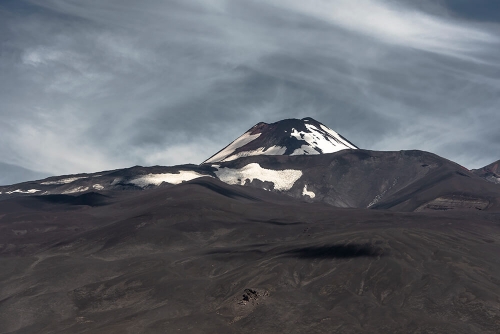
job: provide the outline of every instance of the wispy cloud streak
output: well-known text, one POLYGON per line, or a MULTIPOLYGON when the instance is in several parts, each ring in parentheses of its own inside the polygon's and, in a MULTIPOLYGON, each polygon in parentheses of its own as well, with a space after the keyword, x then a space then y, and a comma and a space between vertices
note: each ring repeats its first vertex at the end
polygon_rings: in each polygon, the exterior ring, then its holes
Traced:
POLYGON ((498 159, 500 87, 500 24, 449 14, 451 9, 436 5, 416 8, 411 1, 355 0, 276 0, 144 1, 120 0, 49 0, 43 1, 5 1, 0 7, 0 129, 3 143, 0 147, 0 161, 55 174, 98 170, 136 165, 199 163, 260 120, 270 122, 283 118, 312 116, 332 127, 361 147, 380 150, 421 149, 431 151, 470 167, 476 167, 498 159))

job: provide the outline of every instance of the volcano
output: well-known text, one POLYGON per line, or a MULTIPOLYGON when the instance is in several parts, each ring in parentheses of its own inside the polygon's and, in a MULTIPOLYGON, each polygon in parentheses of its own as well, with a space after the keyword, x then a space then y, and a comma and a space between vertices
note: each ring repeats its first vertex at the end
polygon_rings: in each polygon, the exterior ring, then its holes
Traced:
POLYGON ((200 165, 133 167, 95 173, 59 176, 0 187, 0 333, 422 333, 500 333, 500 186, 494 182, 498 177, 498 162, 474 171, 432 153, 417 150, 384 152, 360 149, 338 133, 310 118, 258 124, 200 165))
POLYGON ((309 117, 301 119, 286 119, 270 124, 261 122, 257 124, 220 151, 202 163, 212 163, 232 161, 242 157, 261 155, 313 155, 338 152, 347 149, 357 149, 356 146, 336 132, 323 124, 309 117))

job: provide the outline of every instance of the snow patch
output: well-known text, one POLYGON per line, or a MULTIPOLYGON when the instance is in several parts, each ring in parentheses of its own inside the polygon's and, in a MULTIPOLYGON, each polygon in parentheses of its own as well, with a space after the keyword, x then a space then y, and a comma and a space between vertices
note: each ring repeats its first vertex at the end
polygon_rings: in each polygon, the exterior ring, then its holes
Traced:
POLYGON ((237 149, 249 143, 257 138, 262 134, 260 133, 255 134, 251 135, 249 131, 238 138, 225 148, 221 151, 209 159, 204 162, 205 163, 216 162, 223 161, 228 157, 237 149))
POLYGON ((152 185, 158 186, 164 182, 172 184, 179 184, 183 182, 202 177, 206 176, 211 177, 210 175, 201 174, 193 171, 179 171, 179 173, 170 173, 154 174, 150 174, 131 180, 129 183, 136 185, 143 188, 152 185))
POLYGON ((105 188, 101 185, 99 184, 95 184, 91 187, 94 187, 92 188, 98 190, 102 190, 105 188))
POLYGON ((393 181, 392 185, 388 188, 382 191, 383 192, 375 196, 373 200, 368 204, 367 208, 369 208, 376 204, 384 197, 386 193, 394 187, 397 183, 399 178, 395 178, 393 181))
POLYGON ((316 198, 314 197, 316 196, 314 192, 310 191, 307 190, 307 185, 304 185, 303 191, 302 194, 304 196, 309 196, 312 200, 312 198, 316 198))
POLYGON ((80 179, 84 179, 88 177, 73 177, 71 178, 67 178, 54 181, 48 181, 40 183, 43 185, 56 185, 72 183, 73 182, 80 179))
POLYGON ((90 187, 86 187, 80 186, 81 187, 72 188, 62 192, 62 194, 70 194, 80 192, 84 192, 88 190, 89 188, 90 187))
POLYGON ((42 190, 32 189, 26 190, 16 189, 18 190, 10 191, 6 192, 6 194, 20 193, 25 194, 32 194, 40 191, 42 190))
POLYGON ((302 145, 300 148, 294 150, 291 155, 315 155, 320 154, 319 152, 315 150, 310 146, 306 145, 302 145))
POLYGON ((280 191, 285 191, 291 189, 294 184, 302 175, 302 171, 289 169, 283 170, 272 170, 263 168, 257 163, 251 163, 239 169, 222 168, 215 172, 218 178, 222 181, 229 184, 235 184, 244 185, 248 179, 250 183, 255 179, 265 182, 272 182, 274 185, 274 189, 280 191))
POLYGON ((337 140, 349 148, 353 149, 357 149, 356 147, 344 139, 336 132, 323 125, 320 125, 321 129, 328 133, 329 134, 337 140))
POLYGON ((369 208, 377 203, 382 199, 385 194, 387 190, 384 191, 380 194, 376 195, 372 201, 368 204, 367 208, 369 208))
POLYGON ((122 183, 122 178, 117 178, 113 179, 113 180, 110 185, 113 186, 114 186, 120 183, 121 181, 122 183))
POLYGON ((333 153, 345 149, 357 149, 345 140, 336 132, 322 125, 320 130, 314 124, 304 124, 308 131, 299 131, 292 127, 291 137, 295 137, 297 140, 304 141, 308 144, 303 146, 299 149, 295 150, 292 155, 310 154, 333 153), (309 148, 305 149, 308 145, 309 148))
POLYGON ((242 157, 254 156, 259 155, 282 155, 286 152, 287 148, 286 147, 276 146, 272 146, 267 149, 264 148, 266 147, 261 147, 255 150, 254 150, 239 152, 226 158, 222 161, 226 162, 228 161, 232 161, 242 157))

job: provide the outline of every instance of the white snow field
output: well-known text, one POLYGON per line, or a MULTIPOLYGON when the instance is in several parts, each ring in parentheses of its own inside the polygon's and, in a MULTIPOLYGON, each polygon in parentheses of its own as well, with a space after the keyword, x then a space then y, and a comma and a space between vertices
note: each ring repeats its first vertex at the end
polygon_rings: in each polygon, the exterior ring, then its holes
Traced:
POLYGON ((143 188, 152 185, 158 186, 164 182, 172 184, 179 184, 183 182, 187 181, 201 177, 211 177, 213 176, 198 173, 193 171, 182 171, 182 170, 177 173, 150 174, 134 179, 129 182, 130 183, 143 188))
POLYGON ((215 173, 220 180, 226 183, 234 185, 236 184, 243 185, 248 181, 251 182, 255 179, 265 182, 272 182, 274 185, 274 189, 280 191, 285 191, 291 189, 296 181, 302 176, 302 171, 289 169, 283 170, 272 170, 263 168, 257 163, 251 163, 239 169, 223 168, 218 169, 215 173))
POLYGON ((291 136, 301 141, 305 141, 308 145, 304 145, 299 149, 295 150, 291 155, 315 154, 326 153, 332 153, 346 149, 357 149, 355 147, 346 141, 334 131, 322 125, 320 129, 311 124, 304 124, 309 131, 310 132, 302 131, 297 131, 294 127, 292 130, 291 136))
POLYGON ((258 155, 283 155, 285 152, 287 148, 285 147, 275 146, 273 146, 266 149, 263 147, 261 147, 256 150, 254 150, 239 152, 235 154, 229 156, 223 160, 222 159, 223 162, 235 160, 241 157, 253 156, 258 155))

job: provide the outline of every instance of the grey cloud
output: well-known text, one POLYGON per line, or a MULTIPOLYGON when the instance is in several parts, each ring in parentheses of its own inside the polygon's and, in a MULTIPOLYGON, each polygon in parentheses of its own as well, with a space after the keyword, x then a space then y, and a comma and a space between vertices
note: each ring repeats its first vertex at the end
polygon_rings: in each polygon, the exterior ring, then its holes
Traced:
POLYGON ((443 5, 450 10, 453 14, 466 19, 481 21, 492 22, 500 22, 500 2, 493 0, 477 0, 473 1, 463 0, 442 0, 443 5))
POLYGON ((479 23, 500 22, 500 3, 496 0, 477 0, 473 1, 467 0, 393 0, 392 5, 401 4, 401 3, 415 8, 422 11, 446 17, 450 17, 460 19, 464 19, 470 21, 475 21, 479 23))
POLYGON ((497 125, 499 121, 500 77, 499 26, 490 18, 482 16, 466 17, 446 2, 421 2, 361 0, 311 1, 313 5, 334 4, 325 8, 358 15, 348 22, 337 15, 327 15, 301 1, 225 0, 185 1, 78 1, 74 0, 10 1, 0 4, 0 130, 2 134, 1 161, 56 174, 93 171, 137 165, 199 163, 259 121, 272 122, 283 118, 311 116, 336 130, 360 147, 381 150, 418 149, 428 150, 472 168, 498 159, 497 125))

